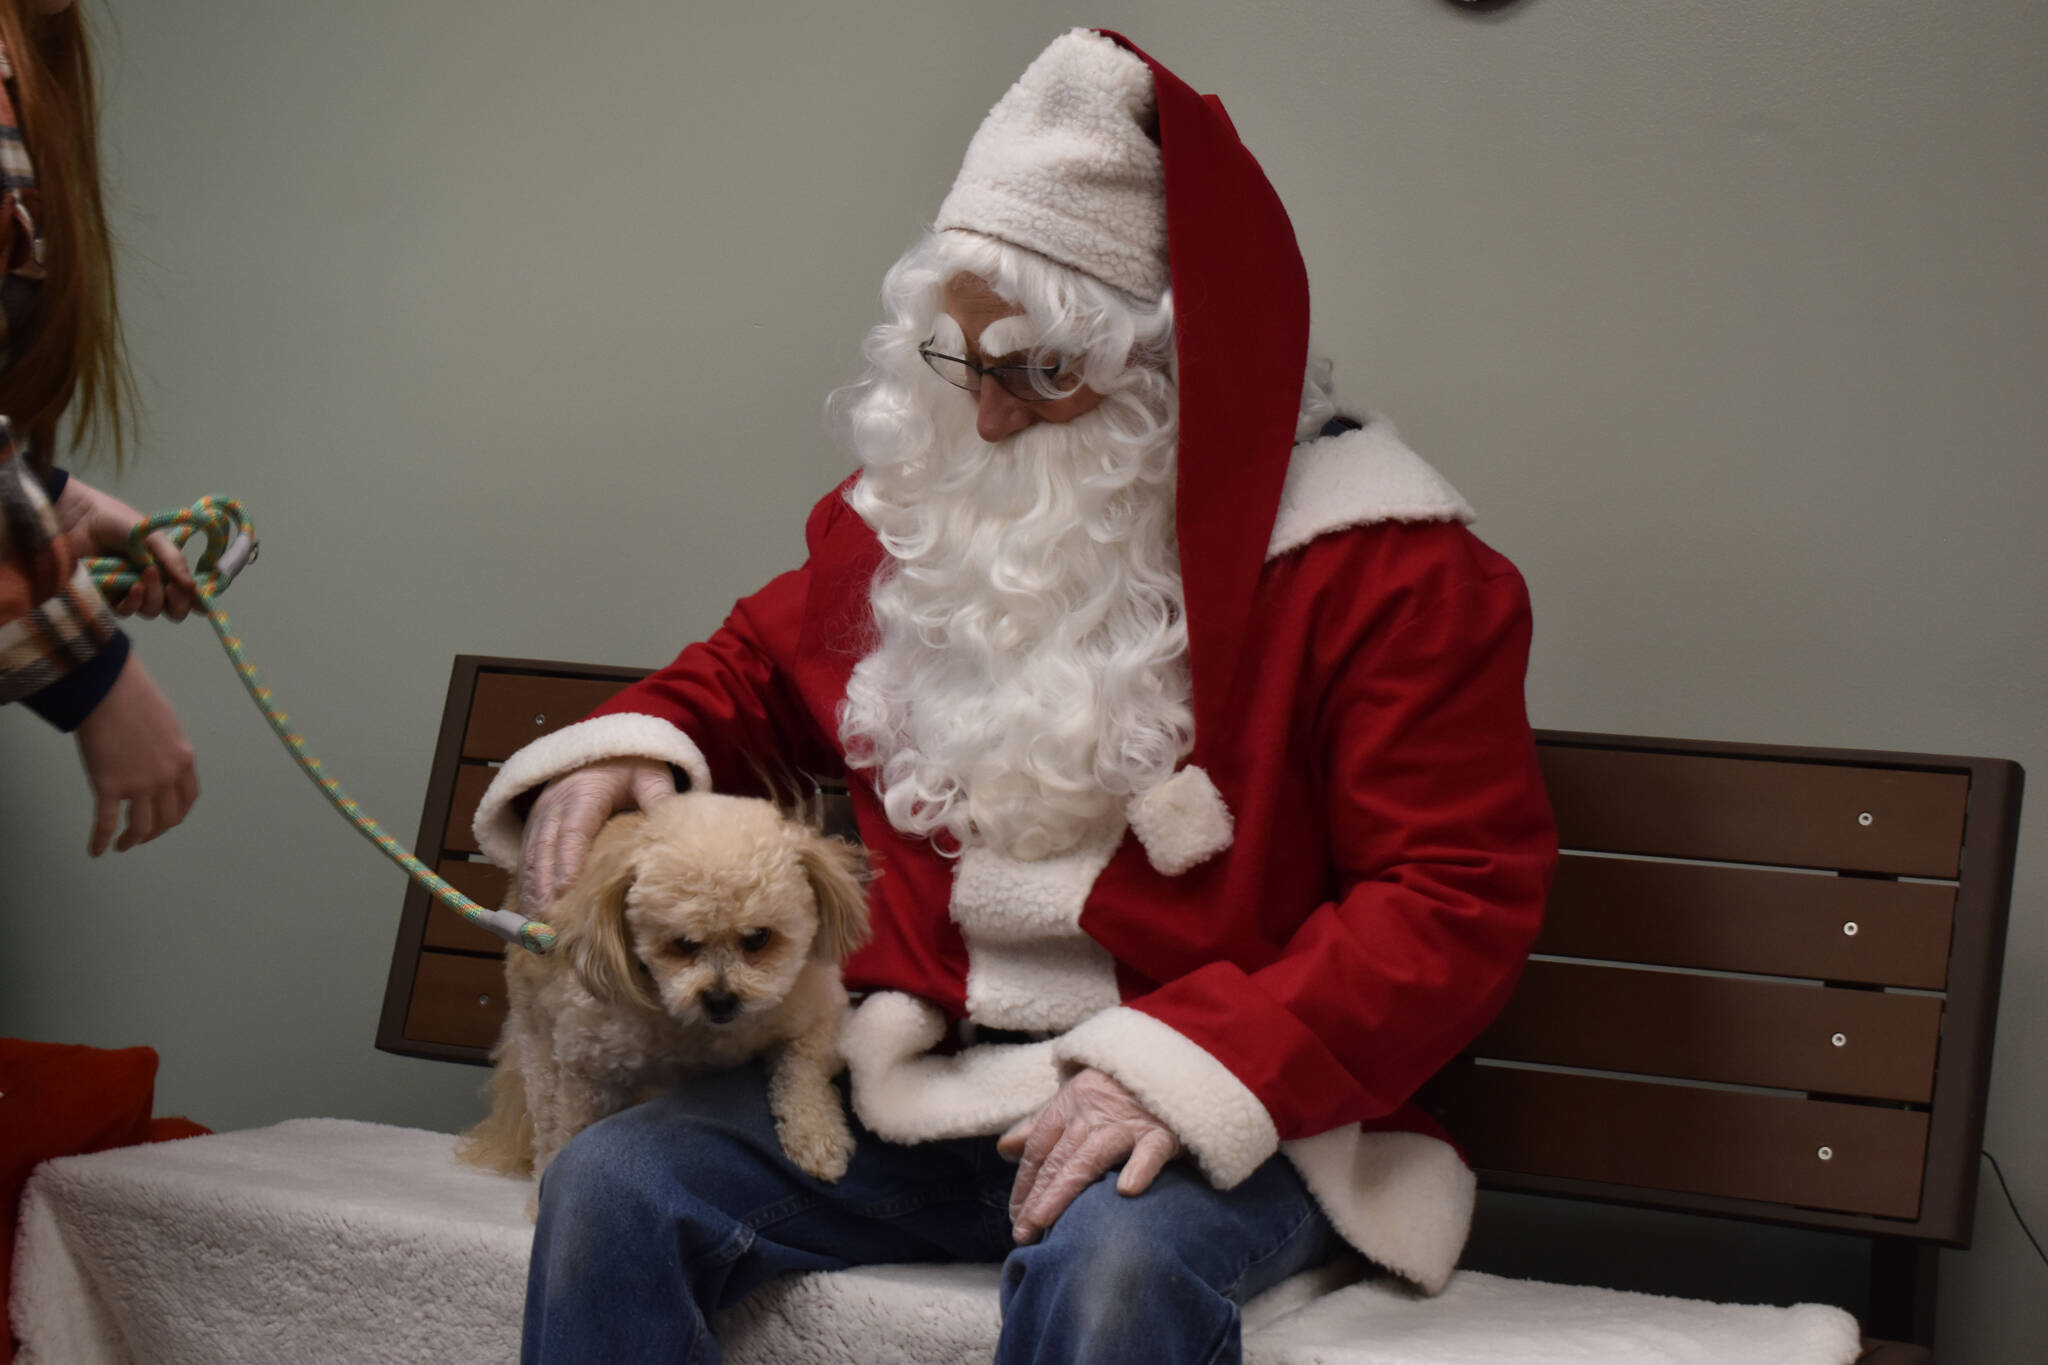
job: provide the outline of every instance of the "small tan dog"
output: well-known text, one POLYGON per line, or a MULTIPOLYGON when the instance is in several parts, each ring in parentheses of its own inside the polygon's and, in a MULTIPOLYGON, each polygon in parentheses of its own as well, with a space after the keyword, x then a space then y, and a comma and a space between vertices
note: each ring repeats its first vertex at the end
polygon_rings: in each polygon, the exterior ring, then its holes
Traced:
POLYGON ((847 1002, 838 964, 867 938, 859 849, 788 817, 771 801, 685 792, 643 813, 617 815, 600 831, 583 872, 547 911, 558 942, 544 958, 515 947, 506 950, 509 1014, 493 1055, 492 1110, 457 1150, 463 1161, 509 1174, 540 1174, 568 1139, 600 1118, 671 1087, 684 1077, 770 1053, 769 1100, 780 1142, 793 1163, 823 1181, 843 1176, 854 1145, 834 1079, 841 1067, 836 1036, 847 1002))

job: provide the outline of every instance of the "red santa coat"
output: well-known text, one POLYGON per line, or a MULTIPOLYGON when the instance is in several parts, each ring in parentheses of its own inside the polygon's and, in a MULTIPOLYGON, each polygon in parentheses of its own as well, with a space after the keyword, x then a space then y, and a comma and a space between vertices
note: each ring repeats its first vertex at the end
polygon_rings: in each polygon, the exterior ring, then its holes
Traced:
MULTIPOLYGON (((1450 1276, 1470 1221, 1472 1175, 1410 1096, 1493 1019, 1512 991, 1539 925, 1557 844, 1522 698, 1531 616, 1519 573, 1465 528, 1470 509, 1383 421, 1296 448, 1245 640, 1236 731, 1201 739, 1204 760, 1130 802, 1128 831, 1063 856, 1026 864, 974 849, 955 859, 892 829, 863 773, 849 774, 856 818, 875 867, 872 942, 846 965, 848 986, 875 992, 850 1019, 843 1039, 863 1122, 901 1142, 999 1131, 1047 1099, 1065 1071, 1091 1064, 1115 1076, 1170 1125, 1213 1183, 1229 1187, 1279 1150, 1293 1161, 1341 1233, 1368 1256, 1434 1292, 1450 1276), (930 1051, 959 1020, 1047 1035, 1045 1042, 930 1051)), ((637 754, 678 764, 702 787, 746 791, 763 757, 825 775, 844 771, 836 718, 852 669, 873 642, 867 594, 882 551, 839 489, 816 506, 807 525, 808 562, 739 603, 723 628, 577 725, 530 745, 506 764, 477 813, 484 851, 508 866, 518 851, 517 795, 595 759, 637 754)))

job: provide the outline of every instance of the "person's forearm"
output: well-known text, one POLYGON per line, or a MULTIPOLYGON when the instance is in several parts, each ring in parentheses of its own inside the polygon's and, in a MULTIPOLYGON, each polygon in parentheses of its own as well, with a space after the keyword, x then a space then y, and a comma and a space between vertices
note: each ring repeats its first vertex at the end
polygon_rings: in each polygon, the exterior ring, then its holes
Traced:
POLYGON ((10 446, 0 456, 0 703, 21 701, 60 729, 71 732, 105 697, 128 657, 128 642, 63 534, 50 489, 61 495, 69 479, 61 470, 39 478, 19 451, 10 446))

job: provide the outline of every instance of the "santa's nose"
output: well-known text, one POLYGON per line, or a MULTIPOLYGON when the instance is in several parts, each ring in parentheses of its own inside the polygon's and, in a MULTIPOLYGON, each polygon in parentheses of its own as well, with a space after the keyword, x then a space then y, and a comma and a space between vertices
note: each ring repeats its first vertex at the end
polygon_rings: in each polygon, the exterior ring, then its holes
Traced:
POLYGON ((977 431, 981 439, 989 443, 995 443, 1018 433, 1038 420, 1038 415, 1030 406, 1009 393, 999 384, 984 375, 978 393, 977 431))

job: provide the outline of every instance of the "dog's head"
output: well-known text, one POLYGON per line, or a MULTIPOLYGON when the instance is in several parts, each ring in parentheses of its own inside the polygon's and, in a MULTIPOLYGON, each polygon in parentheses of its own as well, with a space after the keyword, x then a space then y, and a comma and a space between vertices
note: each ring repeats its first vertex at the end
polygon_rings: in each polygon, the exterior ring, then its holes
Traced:
POLYGON ((867 939, 868 926, 859 849, 788 818, 771 801, 687 792, 657 804, 652 812, 616 816, 600 833, 584 871, 549 913, 561 936, 557 949, 599 1000, 634 1001, 688 1023, 724 1024, 773 1007, 787 996, 808 959, 841 961, 867 939))

